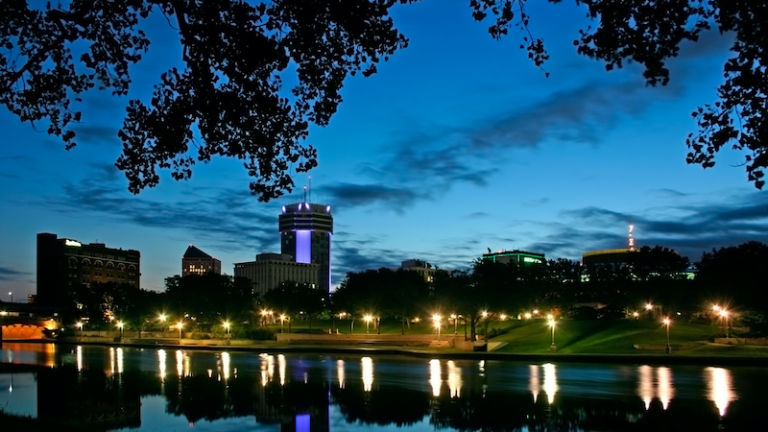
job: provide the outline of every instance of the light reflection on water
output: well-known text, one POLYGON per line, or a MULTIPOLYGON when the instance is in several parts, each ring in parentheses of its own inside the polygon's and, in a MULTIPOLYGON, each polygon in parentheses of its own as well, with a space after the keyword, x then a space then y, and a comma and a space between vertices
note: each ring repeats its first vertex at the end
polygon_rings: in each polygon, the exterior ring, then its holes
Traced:
POLYGON ((442 383, 441 374, 441 370, 440 361, 436 359, 432 359, 429 363, 429 382, 431 386, 432 390, 432 395, 435 397, 439 397, 442 383))
POLYGON ((671 368, 665 367, 660 367, 654 368, 648 365, 638 366, 638 377, 637 394, 643 402, 646 410, 649 409, 653 398, 657 398, 661 403, 663 410, 667 409, 671 401, 675 395, 675 390, 671 368))
MULTIPOLYGON (((385 401, 400 397, 392 389, 411 391, 403 396, 416 398, 412 403, 417 406, 420 397, 425 397, 427 406, 452 414, 450 402, 468 407, 482 400, 494 401, 509 393, 509 405, 528 406, 532 413, 539 407, 558 407, 536 415, 545 418, 579 403, 581 399, 594 401, 597 394, 608 395, 608 399, 620 402, 627 413, 624 419, 639 419, 648 414, 680 411, 678 398, 684 405, 698 399, 701 409, 721 419, 731 413, 733 402, 744 398, 738 388, 731 368, 682 366, 656 366, 582 365, 563 363, 525 364, 520 362, 456 360, 426 360, 347 355, 337 357, 317 355, 251 354, 247 353, 175 351, 176 375, 168 377, 168 353, 165 349, 139 351, 132 348, 115 347, 107 348, 75 346, 69 350, 69 365, 79 373, 95 368, 116 380, 118 388, 129 382, 128 374, 142 364, 156 381, 160 394, 170 397, 164 390, 166 381, 170 379, 177 395, 175 403, 168 400, 169 415, 185 415, 184 402, 200 378, 221 384, 225 389, 237 388, 240 376, 252 377, 258 403, 272 406, 268 398, 298 392, 310 397, 314 385, 325 386, 326 416, 331 406, 341 404, 339 415, 347 417, 359 411, 346 407, 358 392, 374 404, 378 395, 386 395, 385 401), (268 389, 285 388, 278 393, 268 389), (514 399, 515 395, 525 396, 525 399, 514 399), (546 402, 538 397, 544 392, 546 402), (356 385, 346 386, 349 379, 356 385), (638 406, 633 413, 633 400, 638 406), (444 384, 449 392, 441 392, 444 384)), ((12 376, 0 371, 0 411, 11 405, 17 391, 12 376)), ((34 364, 59 366, 67 362, 65 355, 49 356, 50 349, 38 349, 34 364)), ((224 406, 216 416, 233 417, 233 391, 227 390, 222 394, 224 406)), ((18 361, 26 355, 24 351, 4 347, 1 359, 18 361)), ((446 424, 434 419, 422 424, 443 430, 446 424)), ((288 417, 316 413, 315 407, 293 414, 288 417)), ((424 418, 436 415, 425 407, 424 418)), ((282 407, 288 402, 282 401, 275 406, 282 407)))
POLYGON ((739 398, 733 388, 732 374, 728 369, 716 367, 709 367, 704 369, 705 375, 705 379, 708 389, 707 398, 714 403, 718 410, 721 417, 725 415, 729 403, 739 398))
POLYGON ((362 375, 363 387, 365 392, 371 392, 374 379, 374 374, 373 361, 371 357, 364 357, 361 359, 362 375))
POLYGON ((451 398, 459 398, 460 396, 462 384, 463 384, 461 375, 462 369, 456 366, 455 362, 451 360, 447 361, 448 373, 448 381, 449 391, 451 398))

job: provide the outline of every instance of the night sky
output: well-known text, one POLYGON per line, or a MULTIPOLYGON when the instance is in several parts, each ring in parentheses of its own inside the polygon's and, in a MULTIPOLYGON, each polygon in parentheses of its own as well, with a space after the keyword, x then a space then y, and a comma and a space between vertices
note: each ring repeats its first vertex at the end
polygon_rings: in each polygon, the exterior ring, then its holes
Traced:
MULTIPOLYGON (((333 245, 334 285, 340 283, 346 272, 396 265, 406 258, 422 258, 442 268, 466 268, 487 249, 522 249, 545 253, 550 258, 579 259, 584 251, 625 247, 627 224, 634 223, 637 245, 672 247, 696 262, 704 251, 751 240, 768 241, 768 196, 747 182, 741 153, 722 151, 713 169, 685 165, 685 137, 696 128, 690 114, 697 106, 713 102, 730 42, 728 35, 707 32, 700 43, 684 45, 679 57, 670 63, 671 81, 667 87, 646 87, 639 67, 632 65, 607 73, 601 64, 578 56, 572 43, 583 20, 584 11, 564 5, 529 5, 533 34, 543 37, 551 57, 542 70, 534 66, 519 47, 522 35, 515 30, 503 41, 492 40, 485 31, 489 23, 474 23, 465 1, 427 1, 394 9, 395 26, 410 39, 410 47, 395 54, 372 78, 350 77, 345 83, 342 105, 328 127, 312 129, 309 140, 319 151, 319 167, 311 172, 311 201, 332 205, 335 222, 333 245)), ((189 243, 222 260, 222 270, 231 275, 234 262, 251 261, 258 252, 279 251, 277 217, 281 205, 299 201, 308 175, 297 175, 294 194, 264 204, 249 194, 247 172, 235 160, 217 160, 197 167, 190 181, 178 183, 165 176, 158 187, 133 197, 127 190, 127 182, 113 164, 121 149, 116 133, 122 123, 125 99, 94 91, 85 96, 78 148, 71 151, 45 133, 46 125, 23 124, 4 110, 0 111, 3 144, 0 148, 0 299, 6 300, 10 290, 18 300, 35 291, 35 234, 47 231, 84 242, 104 242, 110 247, 138 249, 142 256, 142 288, 162 291, 165 277, 180 273, 180 259, 189 243)), ((129 98, 149 98, 153 84, 181 53, 174 34, 162 17, 152 17, 145 27, 153 43, 143 61, 132 68, 133 85, 129 98)))

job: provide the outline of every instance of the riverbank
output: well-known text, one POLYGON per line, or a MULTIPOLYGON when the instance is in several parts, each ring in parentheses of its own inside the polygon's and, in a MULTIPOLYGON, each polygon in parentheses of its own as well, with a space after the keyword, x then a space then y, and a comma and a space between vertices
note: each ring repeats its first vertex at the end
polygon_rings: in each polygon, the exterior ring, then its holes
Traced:
POLYGON ((257 341, 216 339, 201 341, 186 339, 162 342, 151 339, 126 339, 119 341, 104 339, 77 340, 79 338, 66 338, 57 340, 4 341, 4 345, 22 344, 44 344, 51 343, 62 346, 85 345, 158 349, 242 352, 250 352, 255 353, 272 352, 327 354, 398 355, 426 358, 527 361, 534 362, 620 363, 627 364, 644 364, 655 365, 680 364, 722 366, 732 365, 753 366, 768 366, 768 350, 759 350, 746 355, 733 351, 722 351, 718 354, 666 353, 662 352, 644 353, 562 353, 558 352, 534 353, 499 351, 462 351, 454 349, 406 346, 393 344, 363 345, 335 344, 332 340, 322 344, 307 344, 285 343, 274 341, 257 341))

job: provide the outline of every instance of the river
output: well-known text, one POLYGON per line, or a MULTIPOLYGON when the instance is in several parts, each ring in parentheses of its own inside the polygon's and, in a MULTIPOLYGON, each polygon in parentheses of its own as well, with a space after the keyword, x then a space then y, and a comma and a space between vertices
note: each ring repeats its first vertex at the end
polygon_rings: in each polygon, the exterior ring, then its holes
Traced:
POLYGON ((237 352, 5 343, 0 351, 0 424, 31 428, 171 431, 191 430, 322 431, 597 431, 735 431, 764 430, 764 391, 768 382, 768 371, 763 367, 572 363, 566 362, 530 362, 495 360, 454 360, 368 354, 321 354, 237 352))

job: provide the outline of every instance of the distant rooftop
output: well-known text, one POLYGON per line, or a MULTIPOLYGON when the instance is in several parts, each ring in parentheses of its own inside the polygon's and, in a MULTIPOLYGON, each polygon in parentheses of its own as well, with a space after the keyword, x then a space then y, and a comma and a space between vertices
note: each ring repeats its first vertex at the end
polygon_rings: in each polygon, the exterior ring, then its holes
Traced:
POLYGON ((209 259, 213 258, 213 257, 204 252, 200 249, 193 245, 189 245, 189 246, 183 256, 183 258, 202 258, 209 259))

